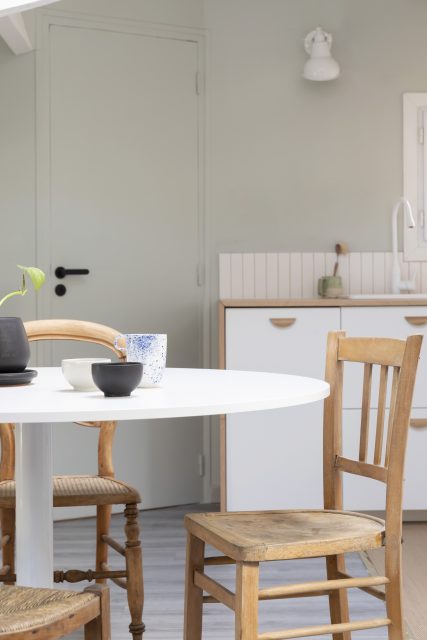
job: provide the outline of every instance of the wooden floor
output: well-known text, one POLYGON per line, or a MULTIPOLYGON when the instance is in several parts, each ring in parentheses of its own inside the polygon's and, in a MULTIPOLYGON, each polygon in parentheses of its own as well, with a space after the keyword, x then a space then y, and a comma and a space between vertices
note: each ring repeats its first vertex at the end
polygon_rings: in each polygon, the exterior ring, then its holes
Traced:
MULTIPOLYGON (((404 542, 403 547, 404 585, 405 609, 405 617, 410 631, 414 640, 427 640, 427 522, 404 523, 403 538, 404 542)), ((384 562, 383 550, 376 550, 369 553, 369 557, 378 573, 383 572, 384 562)))
MULTIPOLYGON (((145 587, 146 594, 144 619, 147 629, 143 640, 182 640, 184 563, 185 553, 185 534, 182 524, 184 513, 191 511, 202 511, 201 505, 196 505, 141 512, 143 535, 145 587)), ((328 605, 325 597, 294 599, 284 602, 277 601, 260 603, 260 627, 262 631, 328 622, 328 605)), ((55 523, 55 564, 57 568, 89 568, 94 548, 94 519, 88 519, 55 523)), ((318 580, 324 577, 324 559, 266 563, 261 574, 262 587, 308 580, 318 580)), ((205 607, 203 640, 234 640, 232 612, 220 605, 209 605, 205 607)), ((112 640, 129 640, 128 627, 129 623, 125 592, 111 584, 112 614, 112 640)), ((353 589, 350 593, 350 602, 353 618, 383 617, 384 611, 382 602, 353 589)), ((357 640, 387 640, 386 629, 374 629, 353 634, 357 640)), ((366 575, 366 567, 357 554, 349 555, 348 568, 353 575, 366 575)), ((234 566, 212 568, 228 587, 233 589, 234 566)), ((114 515, 112 528, 114 536, 122 540, 122 517, 114 515)), ((120 568, 122 558, 112 552, 110 565, 120 568)), ((416 640, 427 640, 426 625, 423 634, 416 636, 416 640)), ((425 608, 426 604, 418 592, 420 606, 425 608)), ((330 636, 315 636, 319 639, 330 640, 330 636)), ((65 588, 81 588, 75 584, 65 588)), ((72 638, 82 638, 81 634, 72 638)))

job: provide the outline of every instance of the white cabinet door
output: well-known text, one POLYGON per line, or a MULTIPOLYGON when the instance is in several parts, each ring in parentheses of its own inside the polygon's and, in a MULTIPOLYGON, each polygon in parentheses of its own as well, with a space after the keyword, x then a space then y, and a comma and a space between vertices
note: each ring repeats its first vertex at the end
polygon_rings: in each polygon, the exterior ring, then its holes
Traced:
MULTIPOLYGON (((381 336, 399 338, 405 338, 409 335, 417 333, 427 334, 427 325, 413 326, 406 318, 426 318, 427 312, 426 307, 373 307, 368 308, 342 308, 342 327, 349 336, 381 336)), ((427 454, 427 429, 415 429, 410 427, 409 432, 406 462, 404 499, 403 504, 405 510, 427 510, 427 475, 425 462, 427 454)), ((351 417, 349 427, 354 434, 359 427, 361 395, 362 366, 346 362, 344 380, 344 405, 348 410, 343 414, 351 417)), ((344 506, 351 509, 383 509, 382 490, 378 487, 364 489, 363 482, 355 478, 346 478, 344 487, 347 499, 344 506)), ((427 336, 423 344, 417 375, 413 405, 412 418, 427 418, 427 409, 421 409, 427 406, 427 336)), ((372 406, 375 406, 378 395, 378 370, 372 388, 372 406)), ((375 428, 376 411, 371 420, 373 435, 375 428)))
MULTIPOLYGON (((227 509, 232 510, 290 508, 321 508, 323 504, 322 479, 322 418, 323 402, 310 405, 273 411, 228 416, 227 421, 226 461, 227 485, 227 509)), ((279 372, 323 378, 324 374, 327 332, 340 329, 340 309, 286 308, 226 309, 226 369, 235 369, 279 372), (288 319, 294 321, 289 327, 279 328, 271 323, 270 319, 288 319)))
MULTIPOLYGON (((414 326, 407 320, 413 318, 427 318, 427 308, 422 307, 376 307, 342 308, 342 329, 346 331, 348 336, 356 336, 389 337, 403 339, 412 334, 422 334, 426 336, 423 343, 418 370, 413 405, 415 407, 427 407, 427 325, 414 326)), ((345 363, 344 407, 351 408, 358 408, 361 404, 361 383, 363 372, 363 367, 352 363, 345 363)), ((378 383, 375 379, 372 390, 372 400, 377 402, 378 392, 378 383)))
MULTIPOLYGON (((425 464, 427 457, 427 429, 409 427, 409 432, 406 457, 403 505, 404 510, 427 510, 427 468, 425 464)), ((385 487, 383 483, 350 474, 344 474, 344 505, 346 509, 358 511, 379 510, 385 510, 385 487)), ((358 453, 360 426, 360 410, 352 410, 343 411, 343 452, 345 456, 358 460, 358 453)), ((370 431, 370 459, 372 459, 374 444, 376 411, 372 411, 370 420, 372 427, 370 431)), ((427 410, 417 409, 413 411, 413 418, 427 418, 427 410)), ((388 411, 384 419, 388 420, 388 411)))
MULTIPOLYGON (((383 511, 385 507, 386 488, 384 483, 367 478, 347 473, 343 473, 343 498, 344 508, 349 510, 360 511, 378 510, 383 511)), ((343 420, 342 424, 343 432, 343 455, 354 460, 358 460, 359 454, 361 411, 360 409, 348 409, 343 411, 343 420)), ((369 460, 373 460, 373 454, 375 439, 375 427, 376 411, 370 411, 370 418, 369 444, 368 451, 369 460)), ((388 415, 388 411, 385 419, 387 425, 388 415)))
MULTIPOLYGON (((427 510, 427 467, 426 463, 427 457, 427 428, 415 428, 410 426, 409 430, 405 469, 404 497, 403 499, 404 509, 409 510, 427 510)), ((414 409, 412 412, 412 418, 427 418, 427 409, 414 409)))

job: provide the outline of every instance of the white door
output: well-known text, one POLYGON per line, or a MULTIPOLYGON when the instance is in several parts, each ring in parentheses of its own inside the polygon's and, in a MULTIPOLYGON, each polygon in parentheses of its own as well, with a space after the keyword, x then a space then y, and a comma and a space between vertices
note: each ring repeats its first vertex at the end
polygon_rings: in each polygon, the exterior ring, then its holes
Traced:
MULTIPOLYGON (((52 317, 77 318, 104 323, 127 333, 168 333, 168 366, 201 366, 201 289, 196 282, 199 256, 198 175, 198 98, 195 81, 198 61, 197 42, 90 28, 51 27, 49 34, 49 143, 50 147, 49 176, 50 215, 45 232, 50 237, 50 307, 46 313, 52 317), (61 281, 53 275, 57 267, 90 269, 88 276, 68 276, 61 281), (66 286, 66 294, 60 297, 54 292, 58 283, 66 286)), ((201 500, 202 480, 198 471, 203 442, 200 419, 121 424, 115 442, 116 476, 140 488, 145 509, 201 500)), ((68 473, 93 472, 96 466, 95 430, 59 425, 55 427, 55 471, 68 473)), ((51 362, 56 365, 61 358, 100 352, 57 342, 50 350, 51 362)), ((64 517, 76 515, 70 508, 64 517)))

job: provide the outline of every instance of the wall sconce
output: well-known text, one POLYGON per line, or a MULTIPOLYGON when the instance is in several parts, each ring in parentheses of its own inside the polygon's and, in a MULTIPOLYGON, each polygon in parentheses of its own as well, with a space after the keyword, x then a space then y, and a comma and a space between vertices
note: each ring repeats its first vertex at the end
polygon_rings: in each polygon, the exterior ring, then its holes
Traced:
POLYGON ((340 69, 338 64, 331 54, 332 36, 324 31, 321 27, 317 27, 314 31, 310 32, 306 37, 304 41, 305 50, 309 54, 310 58, 306 61, 303 72, 303 78, 314 81, 325 81, 332 80, 338 77, 340 73, 340 69))

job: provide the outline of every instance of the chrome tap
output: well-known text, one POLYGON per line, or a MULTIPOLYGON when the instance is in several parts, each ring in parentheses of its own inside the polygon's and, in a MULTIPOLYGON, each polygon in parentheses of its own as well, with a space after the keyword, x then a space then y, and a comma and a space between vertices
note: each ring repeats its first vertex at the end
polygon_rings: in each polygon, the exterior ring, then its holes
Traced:
POLYGON ((401 278, 400 265, 398 256, 397 225, 397 219, 401 204, 406 215, 407 224, 409 228, 414 228, 416 225, 411 206, 407 198, 401 197, 396 203, 392 212, 392 248, 393 256, 391 282, 392 294, 398 294, 402 291, 410 292, 415 290, 416 284, 415 279, 402 281, 401 278))

